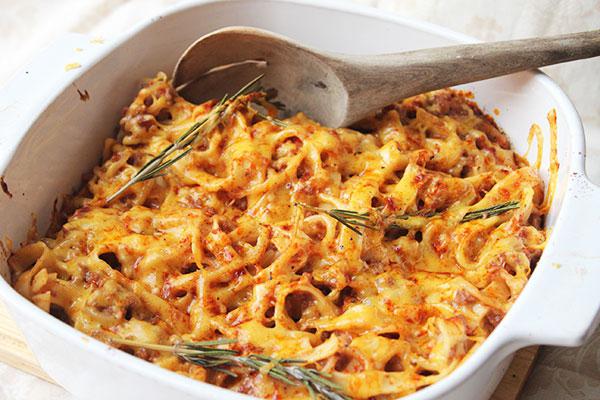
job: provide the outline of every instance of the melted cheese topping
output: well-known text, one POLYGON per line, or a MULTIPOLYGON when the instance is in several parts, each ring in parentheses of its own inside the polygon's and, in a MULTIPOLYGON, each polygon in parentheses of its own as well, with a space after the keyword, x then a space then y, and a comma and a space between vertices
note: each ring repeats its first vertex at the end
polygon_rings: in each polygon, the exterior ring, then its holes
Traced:
MULTIPOLYGON (((146 342, 171 344, 181 340, 236 338, 239 352, 305 359, 311 367, 331 373, 348 395, 358 399, 392 399, 436 382, 456 368, 494 329, 522 290, 545 242, 543 185, 537 172, 511 150, 504 133, 461 92, 442 90, 410 98, 390 106, 352 129, 330 129, 297 114, 282 128, 260 118, 242 103, 231 117, 196 142, 192 152, 172 166, 164 176, 134 185, 108 206, 103 200, 123 185, 149 160, 210 111, 215 101, 196 106, 177 96, 163 73, 146 83, 122 118, 119 138, 106 140, 104 160, 79 194, 65 208, 68 219, 53 235, 20 248, 10 259, 15 288, 32 302, 80 330, 105 342, 116 336, 146 342), (439 212, 435 217, 417 217, 398 221, 398 226, 386 231, 363 229, 360 236, 326 215, 295 206, 299 202, 319 207, 371 212, 376 209, 383 215, 439 212), (496 216, 460 223, 466 212, 517 199, 521 207, 496 216)), ((287 385, 255 372, 239 371, 237 380, 182 360, 171 354, 141 349, 127 349, 139 357, 191 377, 264 398, 307 399, 305 387, 287 385)))

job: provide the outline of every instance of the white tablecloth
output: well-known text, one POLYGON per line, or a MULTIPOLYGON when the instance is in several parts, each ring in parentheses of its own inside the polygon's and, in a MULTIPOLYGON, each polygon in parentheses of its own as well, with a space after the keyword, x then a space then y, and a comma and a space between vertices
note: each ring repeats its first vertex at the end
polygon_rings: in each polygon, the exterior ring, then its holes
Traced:
MULTIPOLYGON (((426 20, 486 40, 497 40, 573 32, 600 28, 600 0, 346 0, 380 8, 406 16, 426 20)), ((0 0, 0 54, 4 55, 0 67, 0 86, 4 83, 12 73, 39 49, 65 31, 74 31, 107 37, 127 29, 133 24, 156 13, 177 0, 17 0, 0 0)), ((600 399, 600 333, 598 332, 587 345, 577 349, 544 348, 525 389, 522 399, 533 400, 560 399, 600 399)), ((567 92, 575 104, 583 120, 586 131, 588 157, 587 162, 588 174, 595 183, 600 184, 600 59, 592 59, 543 69, 567 92)), ((74 397, 59 388, 0 363, 0 400, 74 400, 74 397)))

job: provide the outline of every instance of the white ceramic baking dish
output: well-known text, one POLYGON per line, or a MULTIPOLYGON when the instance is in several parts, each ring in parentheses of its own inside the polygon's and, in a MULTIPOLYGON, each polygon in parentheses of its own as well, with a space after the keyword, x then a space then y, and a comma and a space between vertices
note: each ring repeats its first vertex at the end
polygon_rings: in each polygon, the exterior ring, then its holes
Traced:
MULTIPOLYGON (((0 237, 13 239, 16 245, 26 237, 32 213, 38 216, 41 232, 45 229, 55 199, 80 184, 81 175, 98 163, 104 138, 113 134, 122 107, 128 104, 136 92, 140 80, 162 70, 170 72, 178 56, 191 41, 210 31, 228 25, 250 25, 281 33, 308 45, 328 50, 351 53, 382 53, 474 41, 469 38, 429 24, 405 19, 358 6, 328 1, 303 1, 242 0, 221 2, 199 1, 180 6, 112 40, 99 44, 82 35, 70 33, 48 48, 16 75, 0 93, 0 168, 13 198, 0 193, 0 237), (66 71, 66 64, 77 62, 83 67, 66 71), (83 101, 77 91, 89 92, 89 100, 83 101)), ((447 378, 412 395, 406 399, 485 399, 492 393, 515 351, 524 346, 535 344, 579 346, 597 326, 600 306, 600 245, 600 189, 589 182, 584 174, 584 137, 580 120, 570 101, 554 82, 540 72, 527 72, 464 86, 475 92, 477 101, 485 110, 500 109, 498 120, 520 153, 526 150, 528 129, 535 121, 544 128, 546 141, 543 170, 547 167, 549 146, 546 113, 554 107, 558 114, 558 155, 561 164, 557 191, 547 223, 551 233, 546 249, 524 291, 512 309, 480 349, 447 378)), ((82 399, 242 399, 246 396, 177 375, 91 339, 40 310, 16 293, 4 279, 0 279, 0 294, 18 323, 42 366, 53 379, 82 399)), ((3 277, 8 280, 8 268, 3 260, 0 269, 3 277)))

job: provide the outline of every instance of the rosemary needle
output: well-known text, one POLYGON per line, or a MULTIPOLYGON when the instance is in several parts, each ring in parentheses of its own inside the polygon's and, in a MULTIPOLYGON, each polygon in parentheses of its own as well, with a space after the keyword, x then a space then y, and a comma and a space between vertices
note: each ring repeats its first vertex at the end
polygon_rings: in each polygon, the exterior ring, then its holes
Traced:
POLYGON ((465 222, 470 221, 476 219, 485 218, 503 213, 512 209, 519 208, 520 204, 519 201, 508 201, 510 202, 501 203, 490 207, 468 212, 466 213, 461 222, 465 222))
POLYGON ((278 359, 264 355, 252 354, 245 356, 241 355, 235 350, 216 347, 237 342, 232 339, 220 339, 211 341, 195 342, 184 342, 173 346, 139 342, 120 338, 112 338, 111 342, 122 345, 159 351, 169 352, 176 355, 189 362, 224 373, 233 377, 237 377, 236 373, 226 368, 237 365, 248 368, 270 376, 275 379, 292 386, 304 385, 313 399, 322 398, 328 400, 352 400, 348 396, 342 393, 342 388, 336 383, 330 380, 331 376, 327 373, 311 368, 300 366, 306 361, 295 359, 278 359))
POLYGON ((362 227, 370 229, 377 229, 376 225, 371 221, 369 213, 366 212, 362 213, 356 211, 340 209, 332 209, 328 210, 302 203, 298 202, 294 204, 310 211, 325 213, 339 222, 346 227, 359 235, 363 235, 356 227, 362 227))
POLYGON ((283 128, 288 127, 287 123, 276 118, 270 116, 256 109, 255 108, 249 107, 257 116, 261 118, 270 122, 275 125, 283 128))

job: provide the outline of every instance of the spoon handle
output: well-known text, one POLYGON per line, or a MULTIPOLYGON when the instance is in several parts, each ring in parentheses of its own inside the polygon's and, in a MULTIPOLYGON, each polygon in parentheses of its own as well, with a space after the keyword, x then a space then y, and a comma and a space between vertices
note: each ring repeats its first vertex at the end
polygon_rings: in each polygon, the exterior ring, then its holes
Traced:
POLYGON ((338 74, 349 92, 348 111, 347 115, 356 117, 358 113, 365 115, 397 100, 428 91, 465 83, 482 80, 525 70, 568 61, 600 56, 600 30, 540 38, 509 41, 463 45, 365 57, 344 55, 339 57, 334 64, 338 74))

